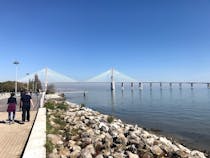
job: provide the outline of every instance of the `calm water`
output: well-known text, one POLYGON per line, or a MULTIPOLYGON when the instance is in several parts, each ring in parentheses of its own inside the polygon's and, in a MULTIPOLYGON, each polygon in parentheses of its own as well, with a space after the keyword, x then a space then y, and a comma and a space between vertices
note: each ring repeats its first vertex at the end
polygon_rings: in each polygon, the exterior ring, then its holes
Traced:
POLYGON ((132 91, 129 85, 125 85, 125 89, 122 91, 119 84, 114 92, 111 92, 109 84, 91 84, 79 84, 59 85, 58 88, 68 88, 68 90, 87 90, 88 92, 85 97, 81 94, 65 94, 68 100, 79 104, 84 103, 86 106, 106 114, 110 114, 115 116, 128 123, 138 124, 143 127, 151 129, 157 129, 161 130, 161 133, 169 137, 172 136, 189 147, 194 148, 198 148, 201 150, 206 150, 210 151, 210 89, 207 89, 206 86, 196 86, 192 90, 189 85, 180 89, 175 84, 171 90, 168 85, 165 85, 162 90, 157 86, 154 85, 153 89, 150 89, 149 86, 145 85, 143 90, 139 90, 137 84, 132 91))

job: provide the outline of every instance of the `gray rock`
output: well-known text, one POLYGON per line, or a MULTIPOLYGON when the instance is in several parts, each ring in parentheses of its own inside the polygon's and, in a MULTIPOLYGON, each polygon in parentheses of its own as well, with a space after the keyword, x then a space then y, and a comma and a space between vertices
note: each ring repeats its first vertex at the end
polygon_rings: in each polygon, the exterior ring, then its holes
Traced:
POLYGON ((92 143, 92 142, 91 138, 87 138, 89 137, 85 138, 81 138, 82 144, 83 148, 84 147, 92 143))
POLYGON ((125 158, 127 156, 125 154, 121 153, 115 152, 113 155, 114 158, 125 158))
POLYGON ((204 153, 202 153, 196 150, 194 150, 190 152, 191 157, 196 158, 205 158, 205 157, 204 153))
POLYGON ((126 152, 129 158, 138 158, 140 157, 136 154, 131 153, 133 152, 128 151, 126 152))
POLYGON ((83 149, 82 149, 80 157, 83 158, 92 158, 92 155, 96 154, 95 153, 95 149, 92 144, 91 144, 87 146, 83 149))
POLYGON ((196 151, 192 151, 180 144, 171 141, 164 137, 159 137, 144 130, 136 125, 125 124, 120 120, 115 119, 111 124, 107 122, 108 115, 104 115, 85 107, 81 107, 75 104, 68 103, 70 108, 65 112, 62 110, 57 109, 48 111, 50 123, 54 128, 58 128, 61 126, 53 121, 57 118, 57 114, 61 116, 59 117, 68 123, 63 130, 59 131, 63 134, 69 131, 69 135, 68 139, 65 139, 65 136, 61 137, 60 135, 48 134, 47 137, 54 145, 53 153, 49 154, 48 157, 55 158, 59 157, 64 158, 70 157, 71 158, 90 158, 94 157, 99 158, 125 158, 123 157, 136 158, 140 157, 145 158, 163 157, 178 158, 206 158, 203 152, 196 151))
POLYGON ((181 150, 177 150, 179 151, 176 151, 176 154, 180 156, 182 158, 188 158, 189 156, 190 155, 186 152, 181 150))
POLYGON ((149 152, 147 152, 143 154, 142 158, 154 158, 153 154, 149 152))
POLYGON ((66 157, 70 156, 70 152, 69 149, 65 148, 61 148, 59 151, 59 155, 66 157))
POLYGON ((99 125, 99 129, 102 131, 107 132, 109 131, 109 127, 104 123, 102 121, 99 125))
POLYGON ((96 158, 104 158, 102 154, 100 154, 95 157, 96 158))
POLYGON ((158 156, 163 154, 163 152, 161 148, 157 145, 156 145, 154 146, 153 146, 150 148, 152 153, 158 156))
POLYGON ((59 158, 61 157, 57 154, 51 153, 48 155, 48 158, 59 158))
POLYGON ((52 134, 48 134, 47 137, 54 145, 56 145, 59 144, 57 145, 63 144, 63 143, 60 136, 52 134))

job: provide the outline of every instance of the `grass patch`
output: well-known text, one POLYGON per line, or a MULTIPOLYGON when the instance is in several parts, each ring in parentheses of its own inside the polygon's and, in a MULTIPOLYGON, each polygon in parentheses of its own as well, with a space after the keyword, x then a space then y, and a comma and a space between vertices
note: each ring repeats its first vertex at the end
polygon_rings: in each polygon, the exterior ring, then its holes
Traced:
POLYGON ((44 106, 45 107, 48 109, 54 110, 55 108, 55 104, 51 102, 46 102, 44 106))
POLYGON ((45 146, 46 148, 46 152, 48 153, 52 153, 52 152, 54 148, 54 147, 51 141, 47 139, 46 142, 45 146))
POLYGON ((62 110, 65 110, 65 112, 68 108, 68 104, 62 103, 60 104, 58 104, 57 107, 58 108, 62 110))
POLYGON ((81 104, 80 105, 81 108, 87 106, 83 103, 81 104))
POLYGON ((66 122, 65 121, 60 119, 61 118, 58 118, 54 119, 54 121, 55 123, 60 125, 60 129, 62 129, 66 126, 66 122))
MULTIPOLYGON (((46 134, 53 134, 57 135, 58 134, 62 134, 65 138, 66 140, 70 140, 71 134, 66 129, 65 131, 66 123, 62 116, 64 112, 64 111, 68 110, 69 105, 64 102, 61 102, 57 103, 52 101, 48 101, 44 106, 47 108, 45 109, 50 109, 49 111, 51 112, 47 113, 46 124, 46 134), (50 118, 51 114, 52 115, 51 119, 50 118), (52 121, 50 124, 50 121, 52 119, 52 121), (54 121, 55 124, 53 124, 54 121), (62 132, 63 130, 64 132, 64 133, 62 132), (52 125, 51 124, 52 122, 52 125)), ((56 145, 53 145, 51 141, 48 138, 46 141, 45 148, 46 146, 47 155, 48 155, 53 152, 53 149, 56 148, 56 145)))
POLYGON ((70 130, 71 137, 72 136, 78 135, 78 133, 79 129, 76 129, 74 128, 70 130))
POLYGON ((69 132, 69 128, 65 130, 64 131, 63 136, 64 136, 66 141, 70 140, 71 136, 71 134, 69 132))
POLYGON ((112 116, 108 116, 107 119, 108 123, 112 123, 114 121, 114 117, 112 116))
POLYGON ((46 130, 46 133, 49 134, 59 134, 59 129, 57 129, 51 126, 49 122, 49 116, 47 116, 46 130))

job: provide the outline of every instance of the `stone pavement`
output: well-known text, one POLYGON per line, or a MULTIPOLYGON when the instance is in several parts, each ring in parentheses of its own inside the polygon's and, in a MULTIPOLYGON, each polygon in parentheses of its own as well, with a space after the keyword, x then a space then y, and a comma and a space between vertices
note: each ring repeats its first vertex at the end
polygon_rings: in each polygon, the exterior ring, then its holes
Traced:
POLYGON ((20 112, 19 105, 20 99, 18 96, 17 101, 17 106, 16 110, 17 110, 15 119, 16 119, 15 123, 13 124, 4 123, 8 118, 8 113, 6 112, 7 106, 7 98, 3 99, 0 99, 0 147, 0 158, 20 158, 23 151, 29 136, 35 117, 36 113, 37 113, 36 109, 38 109, 39 105, 40 96, 36 97, 38 96, 33 95, 33 99, 34 107, 31 111, 30 114, 31 114, 30 118, 30 122, 25 122, 25 124, 20 124, 19 121, 21 120, 22 116, 21 117, 22 112, 20 112))
POLYGON ((21 120, 21 112, 16 112, 16 122, 13 124, 3 123, 3 121, 7 120, 8 115, 7 112, 0 112, 0 157, 3 158, 20 158, 23 151, 28 138, 35 118, 36 112, 37 111, 31 111, 31 121, 29 122, 25 122, 25 124, 20 124, 17 122, 21 120))

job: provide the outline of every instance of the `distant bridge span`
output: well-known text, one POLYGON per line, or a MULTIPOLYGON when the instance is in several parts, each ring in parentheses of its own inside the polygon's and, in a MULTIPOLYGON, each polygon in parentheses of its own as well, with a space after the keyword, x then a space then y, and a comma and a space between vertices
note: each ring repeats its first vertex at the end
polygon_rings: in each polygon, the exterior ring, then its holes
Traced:
POLYGON ((32 79, 33 80, 35 74, 37 74, 38 75, 41 82, 45 82, 45 84, 50 83, 62 82, 69 83, 75 83, 79 82, 84 83, 111 83, 111 89, 114 90, 115 88, 115 83, 121 83, 121 88, 124 89, 124 83, 129 83, 131 84, 131 88, 133 88, 134 84, 134 83, 138 83, 140 89, 142 89, 144 84, 149 84, 150 88, 152 88, 153 84, 159 84, 161 89, 163 85, 168 84, 172 89, 172 85, 177 84, 178 84, 181 89, 182 87, 182 85, 185 84, 189 84, 191 88, 194 88, 194 85, 197 84, 206 84, 209 89, 210 87, 210 82, 205 82, 185 81, 141 81, 133 78, 118 71, 114 69, 113 68, 106 71, 87 80, 83 81, 79 81, 65 75, 59 73, 48 68, 45 68, 29 75, 28 75, 20 80, 20 81, 27 82, 32 79))

